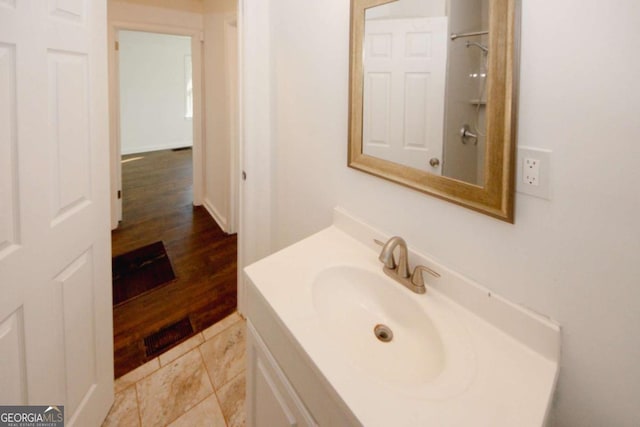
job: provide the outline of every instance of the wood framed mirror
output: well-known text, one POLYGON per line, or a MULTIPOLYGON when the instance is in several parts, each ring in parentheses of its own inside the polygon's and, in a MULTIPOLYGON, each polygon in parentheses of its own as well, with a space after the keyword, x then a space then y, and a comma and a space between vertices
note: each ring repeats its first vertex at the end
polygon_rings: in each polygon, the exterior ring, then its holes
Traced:
POLYGON ((351 0, 349 143, 348 166, 509 222, 514 221, 514 184, 516 139, 519 0, 351 0))

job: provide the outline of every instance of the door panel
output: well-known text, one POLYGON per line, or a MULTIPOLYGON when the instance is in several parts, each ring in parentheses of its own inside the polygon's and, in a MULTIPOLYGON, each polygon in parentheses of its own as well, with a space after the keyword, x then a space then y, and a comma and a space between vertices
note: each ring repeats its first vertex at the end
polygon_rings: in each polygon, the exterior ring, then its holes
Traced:
POLYGON ((50 10, 51 15, 77 23, 84 23, 85 1, 81 0, 49 0, 50 10))
POLYGON ((18 197, 17 189, 16 138, 15 131, 16 127, 15 96, 16 89, 15 74, 15 46, 0 43, 0 199, 3 203, 0 203, 0 260, 5 257, 12 248, 19 243, 18 238, 19 234, 17 217, 18 197))
POLYGON ((92 391, 92 387, 96 382, 96 352, 94 335, 95 321, 92 309, 94 295, 92 286, 85 286, 93 281, 93 262, 91 250, 83 254, 55 278, 55 286, 59 289, 62 309, 61 317, 65 347, 66 395, 66 410, 72 414, 78 407, 81 401, 92 391))
POLYGON ((90 199, 90 145, 88 117, 87 56, 66 52, 50 52, 48 53, 49 89, 49 120, 50 126, 52 174, 51 185, 53 216, 52 220, 54 225, 69 217, 73 213, 85 207, 90 199))
POLYGON ((442 158, 443 142, 445 74, 446 68, 446 46, 447 18, 437 18, 385 19, 367 21, 365 28, 363 143, 363 153, 433 173, 441 173, 441 166, 430 166, 429 158, 442 158))
POLYGON ((3 381, 3 385, 0 389, 0 402, 5 405, 21 405, 26 404, 26 381, 24 357, 24 332, 22 316, 22 309, 20 308, 9 315, 4 321, 0 322, 0 359, 2 362, 0 365, 0 377, 3 381))
POLYGON ((113 356, 110 259, 108 114, 106 91, 106 0, 22 0, 18 2, 0 0, 0 295, 0 354, 3 362, 0 371, 0 404, 19 402, 37 405, 65 405, 66 426, 100 425, 113 401, 113 356))

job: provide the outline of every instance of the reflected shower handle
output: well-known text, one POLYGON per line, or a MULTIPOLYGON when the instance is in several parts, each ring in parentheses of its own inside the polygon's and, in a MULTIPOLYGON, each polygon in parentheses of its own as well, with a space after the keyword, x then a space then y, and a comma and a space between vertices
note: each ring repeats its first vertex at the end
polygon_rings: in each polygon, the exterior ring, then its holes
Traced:
POLYGON ((475 133, 471 132, 469 125, 465 124, 460 130, 460 134, 462 143, 466 144, 468 139, 470 138, 474 140, 474 144, 478 145, 477 144, 478 140, 478 135, 475 133))

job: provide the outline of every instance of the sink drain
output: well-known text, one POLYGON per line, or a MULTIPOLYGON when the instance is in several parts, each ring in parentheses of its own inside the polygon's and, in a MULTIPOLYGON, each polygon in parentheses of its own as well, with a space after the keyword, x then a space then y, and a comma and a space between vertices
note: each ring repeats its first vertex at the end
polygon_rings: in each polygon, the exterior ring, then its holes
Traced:
POLYGON ((379 341, 386 342, 390 342, 393 338, 393 333, 391 329, 387 326, 382 324, 377 324, 374 329, 374 333, 376 337, 379 341))

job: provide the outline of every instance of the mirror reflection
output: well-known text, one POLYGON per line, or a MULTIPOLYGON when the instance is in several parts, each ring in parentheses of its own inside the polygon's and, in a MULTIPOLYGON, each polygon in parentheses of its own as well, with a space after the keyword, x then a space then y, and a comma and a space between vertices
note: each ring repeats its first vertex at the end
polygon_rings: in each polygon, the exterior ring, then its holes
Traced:
POLYGON ((366 9, 364 30, 363 85, 362 152, 367 155, 480 186, 484 183, 486 148, 487 68, 490 53, 488 45, 489 11, 488 0, 400 0, 366 9))

